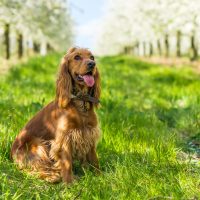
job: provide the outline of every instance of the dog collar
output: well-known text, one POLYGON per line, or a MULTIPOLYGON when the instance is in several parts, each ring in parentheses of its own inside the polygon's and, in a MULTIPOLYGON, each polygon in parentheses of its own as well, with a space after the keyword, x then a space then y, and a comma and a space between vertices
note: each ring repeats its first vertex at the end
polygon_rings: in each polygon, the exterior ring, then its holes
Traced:
POLYGON ((84 101, 85 102, 90 102, 96 104, 100 103, 99 99, 96 98, 89 95, 90 94, 86 94, 82 95, 84 94, 79 94, 77 95, 71 94, 71 99, 75 99, 84 101))

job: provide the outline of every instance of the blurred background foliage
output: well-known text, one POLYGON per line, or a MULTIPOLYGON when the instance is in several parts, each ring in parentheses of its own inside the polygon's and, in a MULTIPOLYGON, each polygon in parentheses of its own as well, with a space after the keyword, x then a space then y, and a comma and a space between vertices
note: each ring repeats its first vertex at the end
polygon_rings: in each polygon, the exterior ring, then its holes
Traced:
MULTIPOLYGON (((87 0, 86 2, 88 9, 83 12, 80 3, 66 0, 42 0, 38 1, 30 0, 0 0, 0 56, 4 58, 8 59, 12 56, 16 56, 20 58, 25 55, 29 55, 34 52, 44 55, 49 51, 65 51, 70 45, 75 44, 74 36, 81 35, 86 31, 90 36, 95 38, 93 48, 98 55, 105 55, 128 54, 147 57, 157 56, 158 57, 186 57, 193 61, 198 59, 200 43, 200 0, 179 0, 175 1, 171 0, 125 0, 115 0, 102 1, 104 8, 103 15, 99 17, 96 21, 91 21, 93 25, 87 26, 83 29, 75 29, 77 19, 73 19, 71 11, 74 7, 80 13, 79 17, 94 12, 95 8, 87 0)), ((99 5, 101 1, 97 1, 96 9, 99 5)))
POLYGON ((72 40, 73 36, 72 25, 72 20, 69 13, 67 1, 65 0, 41 0, 37 1, 31 0, 0 0, 0 56, 9 59, 12 55, 16 56, 16 55, 20 58, 33 52, 39 53, 45 55, 48 50, 62 51, 71 45, 72 40))
MULTIPOLYGON (((198 59, 200 42, 199 40, 200 34, 200 0, 179 0, 175 1, 171 0, 128 0, 124 1, 120 0, 109 0, 104 3, 104 13, 97 21, 95 27, 87 27, 87 31, 91 34, 95 35, 94 44, 94 49, 97 55, 129 54, 148 57, 154 56, 163 57, 186 57, 193 61, 198 59)), ((65 51, 70 45, 74 44, 74 37, 83 33, 74 30, 75 20, 73 19, 70 11, 74 6, 80 14, 82 11, 80 6, 66 0, 42 0, 38 1, 30 0, 0 0, 0 56, 8 59, 13 55, 20 58, 33 52, 39 53, 45 55, 49 50, 60 51, 65 51)), ((88 13, 95 8, 90 8, 90 4, 88 4, 88 13)))
POLYGON ((169 57, 170 56, 175 56, 179 57, 184 56, 188 56, 192 60, 196 60, 198 57, 200 41, 199 42, 200 34, 200 0, 155 0, 113 0, 109 0, 106 7, 106 11, 101 23, 101 30, 98 34, 97 44, 96 46, 98 52, 105 55, 112 54, 126 53, 144 56, 153 56, 153 55, 169 57))

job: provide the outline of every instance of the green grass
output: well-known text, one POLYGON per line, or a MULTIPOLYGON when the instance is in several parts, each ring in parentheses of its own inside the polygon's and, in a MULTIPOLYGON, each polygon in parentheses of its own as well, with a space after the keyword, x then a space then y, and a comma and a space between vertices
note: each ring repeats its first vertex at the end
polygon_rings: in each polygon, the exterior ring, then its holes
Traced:
MULTIPOLYGON (((40 57, 30 59, 27 63, 14 67, 5 77, 1 77, 0 84, 0 179, 0 199, 101 199, 200 199, 200 165, 197 156, 199 152, 200 132, 200 76, 192 71, 189 67, 177 68, 171 68, 145 63, 130 57, 105 57, 98 60, 102 78, 102 88, 101 109, 97 110, 102 130, 102 138, 98 146, 98 152, 102 173, 99 177, 86 170, 84 175, 78 172, 80 180, 69 186, 62 183, 58 184, 50 184, 34 178, 18 170, 16 166, 10 160, 10 149, 13 141, 20 130, 31 117, 46 104, 54 98, 55 86, 55 81, 60 55, 53 54, 42 58, 40 57)), ((75 171, 79 171, 77 165, 75 171)))

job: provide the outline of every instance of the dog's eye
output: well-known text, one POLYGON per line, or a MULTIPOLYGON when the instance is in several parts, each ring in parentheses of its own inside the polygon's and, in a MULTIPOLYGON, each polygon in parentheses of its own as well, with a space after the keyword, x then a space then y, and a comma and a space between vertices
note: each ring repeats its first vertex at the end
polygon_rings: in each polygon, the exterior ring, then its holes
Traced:
POLYGON ((93 60, 94 60, 94 56, 91 56, 90 59, 93 60))
POLYGON ((77 55, 73 58, 76 60, 81 60, 81 57, 78 55, 77 55))

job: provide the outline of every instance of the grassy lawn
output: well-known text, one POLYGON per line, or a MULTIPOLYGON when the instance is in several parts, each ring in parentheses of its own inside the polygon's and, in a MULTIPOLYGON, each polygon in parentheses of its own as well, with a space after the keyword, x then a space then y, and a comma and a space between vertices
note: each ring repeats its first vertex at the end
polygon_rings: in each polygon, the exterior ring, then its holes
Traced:
POLYGON ((102 78, 102 89, 101 108, 97 111, 101 125, 102 137, 98 147, 98 152, 102 175, 96 176, 91 172, 86 170, 84 175, 79 169, 78 164, 75 168, 76 173, 80 177, 79 181, 70 186, 63 184, 50 184, 34 178, 18 170, 10 160, 10 149, 13 141, 20 130, 31 117, 46 104, 54 98, 55 81, 60 55, 53 54, 42 58, 32 58, 25 64, 15 67, 5 76, 0 78, 0 199, 108 199, 196 199, 200 199, 200 163, 198 159, 200 142, 200 75, 194 73, 189 67, 177 68, 171 68, 145 63, 129 57, 105 57, 98 60, 102 78))

